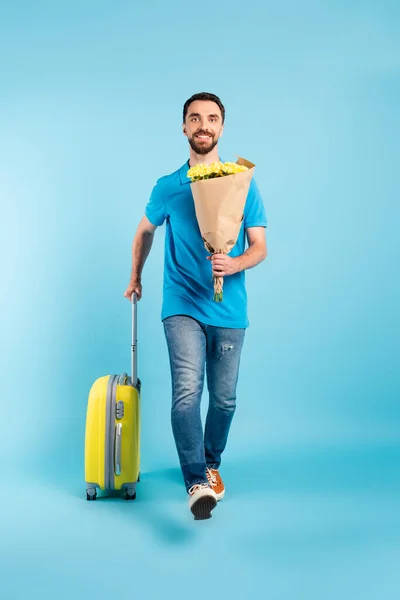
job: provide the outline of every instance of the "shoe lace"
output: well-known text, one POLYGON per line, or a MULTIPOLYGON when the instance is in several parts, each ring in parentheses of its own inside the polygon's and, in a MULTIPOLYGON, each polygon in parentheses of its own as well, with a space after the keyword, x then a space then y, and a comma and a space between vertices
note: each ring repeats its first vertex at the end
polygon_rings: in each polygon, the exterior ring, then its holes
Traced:
POLYGON ((210 485, 205 483, 203 484, 195 484, 188 490, 188 494, 191 495, 197 491, 201 489, 209 489, 210 485))
POLYGON ((217 481, 216 477, 213 473, 211 469, 207 468, 206 471, 206 475, 208 480, 211 485, 215 485, 217 481))

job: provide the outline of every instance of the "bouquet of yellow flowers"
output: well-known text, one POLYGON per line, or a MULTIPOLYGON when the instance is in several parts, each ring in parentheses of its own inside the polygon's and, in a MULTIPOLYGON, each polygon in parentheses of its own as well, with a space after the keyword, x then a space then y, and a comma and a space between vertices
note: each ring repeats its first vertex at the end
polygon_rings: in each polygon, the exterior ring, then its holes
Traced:
MULTIPOLYGON (((196 215, 199 227, 205 247, 211 254, 222 253, 227 255, 235 245, 237 240, 243 219, 245 204, 255 165, 240 157, 236 163, 228 162, 215 162, 208 165, 203 163, 191 167, 186 176, 191 179, 191 187, 194 200, 196 215)), ((223 277, 214 276, 214 301, 223 302, 223 277)))
POLYGON ((187 175, 191 180, 192 182, 235 174, 249 170, 247 166, 231 162, 214 162, 210 164, 200 163, 190 168, 187 175))

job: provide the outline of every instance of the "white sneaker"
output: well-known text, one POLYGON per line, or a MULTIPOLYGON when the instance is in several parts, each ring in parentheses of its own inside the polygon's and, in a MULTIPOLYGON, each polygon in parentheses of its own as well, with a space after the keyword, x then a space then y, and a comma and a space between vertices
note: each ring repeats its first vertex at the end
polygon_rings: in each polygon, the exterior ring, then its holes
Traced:
POLYGON ((211 512, 217 504, 217 498, 216 494, 209 484, 195 484, 188 490, 189 498, 189 508, 194 516, 195 520, 211 519, 211 512))

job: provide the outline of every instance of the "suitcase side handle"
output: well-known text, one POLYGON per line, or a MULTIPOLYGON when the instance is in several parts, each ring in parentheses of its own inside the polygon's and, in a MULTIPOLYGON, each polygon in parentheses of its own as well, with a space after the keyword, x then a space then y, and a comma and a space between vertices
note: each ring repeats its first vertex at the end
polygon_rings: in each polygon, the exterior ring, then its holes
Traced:
POLYGON ((133 386, 137 387, 138 383, 137 376, 137 294, 134 292, 131 297, 132 307, 132 334, 131 357, 131 381, 133 386))
POLYGON ((122 423, 117 423, 116 427, 115 444, 115 463, 114 467, 115 473, 118 477, 121 473, 122 469, 121 463, 122 441, 122 423))

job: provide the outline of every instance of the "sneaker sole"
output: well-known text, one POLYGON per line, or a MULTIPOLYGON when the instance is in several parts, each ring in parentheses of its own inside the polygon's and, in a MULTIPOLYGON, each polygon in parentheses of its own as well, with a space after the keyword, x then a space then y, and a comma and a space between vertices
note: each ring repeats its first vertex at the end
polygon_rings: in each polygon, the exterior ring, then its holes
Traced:
POLYGON ((212 517, 211 511, 215 508, 217 504, 217 500, 212 496, 203 496, 196 501, 191 507, 191 511, 194 516, 195 520, 203 520, 208 519, 212 517))
POLYGON ((219 501, 223 499, 225 494, 225 489, 224 491, 218 494, 216 494, 217 498, 217 501, 219 501))

